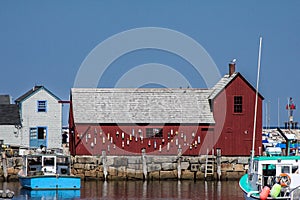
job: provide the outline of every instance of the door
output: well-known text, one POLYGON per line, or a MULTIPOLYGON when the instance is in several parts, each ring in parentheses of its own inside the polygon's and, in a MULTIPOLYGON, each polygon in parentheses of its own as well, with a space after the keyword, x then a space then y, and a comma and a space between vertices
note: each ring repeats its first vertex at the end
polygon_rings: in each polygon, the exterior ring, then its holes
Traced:
POLYGON ((47 147, 47 127, 33 127, 35 128, 30 128, 30 147, 35 148, 37 148, 41 146, 41 145, 47 147))

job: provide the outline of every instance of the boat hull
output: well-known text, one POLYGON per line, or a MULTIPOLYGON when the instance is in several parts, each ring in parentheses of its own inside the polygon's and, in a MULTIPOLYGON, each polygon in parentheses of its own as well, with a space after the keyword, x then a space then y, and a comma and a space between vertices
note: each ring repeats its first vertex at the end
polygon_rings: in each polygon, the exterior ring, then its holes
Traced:
POLYGON ((244 199, 247 200, 255 200, 260 198, 255 198, 251 196, 249 197, 247 196, 248 194, 244 192, 244 199))
MULTIPOLYGON (((255 196, 252 195, 248 196, 248 193, 244 192, 244 199, 247 200, 259 200, 260 198, 260 197, 255 195, 255 196)), ((289 200, 292 198, 288 197, 276 197, 278 198, 267 197, 267 200, 289 200)))
MULTIPOLYGON (((258 192, 251 189, 248 184, 248 174, 246 174, 242 176, 239 182, 239 185, 242 190, 244 194, 244 199, 247 200, 256 200, 260 199, 260 196, 258 192)), ((276 197, 278 198, 267 197, 268 200, 276 200, 274 199, 281 200, 288 200, 292 198, 288 197, 276 197)))
POLYGON ((19 176, 19 180, 22 187, 25 188, 34 190, 45 189, 60 189, 64 190, 71 189, 80 189, 81 184, 80 181, 80 177, 70 176, 66 176, 46 175, 41 175, 43 176, 39 176, 25 177, 19 176))
POLYGON ((259 194, 254 191, 249 187, 248 182, 248 174, 246 174, 242 176, 239 182, 239 185, 242 190, 244 194, 244 199, 247 200, 251 200, 260 199, 259 196, 259 194), (252 193, 251 195, 248 193, 252 193))

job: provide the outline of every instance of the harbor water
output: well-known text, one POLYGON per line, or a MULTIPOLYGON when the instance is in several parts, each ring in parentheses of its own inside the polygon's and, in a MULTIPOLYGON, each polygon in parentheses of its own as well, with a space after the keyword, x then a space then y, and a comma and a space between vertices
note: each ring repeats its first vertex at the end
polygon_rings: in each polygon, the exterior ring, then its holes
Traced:
POLYGON ((243 199, 243 194, 238 185, 238 181, 195 181, 197 182, 191 181, 108 181, 91 180, 87 181, 82 181, 82 188, 79 190, 42 190, 32 191, 24 189, 21 189, 18 181, 14 182, 2 183, 0 185, 0 189, 6 188, 15 192, 13 199, 37 199, 45 200, 56 199, 106 199, 110 200, 131 199, 182 199, 180 200, 189 199, 220 200, 236 200, 243 199))

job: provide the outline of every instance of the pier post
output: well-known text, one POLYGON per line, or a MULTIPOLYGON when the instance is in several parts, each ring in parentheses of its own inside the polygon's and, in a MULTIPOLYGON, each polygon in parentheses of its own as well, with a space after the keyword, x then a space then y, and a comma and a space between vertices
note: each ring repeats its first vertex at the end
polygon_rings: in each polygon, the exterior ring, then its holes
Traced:
POLYGON ((182 156, 181 158, 182 154, 182 149, 180 148, 178 148, 178 152, 177 167, 177 176, 179 181, 181 178, 181 160, 182 156))
POLYGON ((216 155, 217 153, 216 157, 217 155, 217 170, 218 180, 221 180, 221 149, 219 148, 216 149, 216 155))
POLYGON ((7 181, 8 174, 7 169, 7 163, 5 151, 3 151, 1 155, 2 155, 2 160, 3 170, 3 174, 5 182, 7 181))
POLYGON ((104 178, 106 182, 107 179, 108 172, 107 167, 107 162, 106 151, 102 151, 102 156, 103 170, 104 178))
POLYGON ((142 151, 142 164, 143 172, 145 180, 147 180, 147 169, 146 154, 146 149, 143 148, 142 151))

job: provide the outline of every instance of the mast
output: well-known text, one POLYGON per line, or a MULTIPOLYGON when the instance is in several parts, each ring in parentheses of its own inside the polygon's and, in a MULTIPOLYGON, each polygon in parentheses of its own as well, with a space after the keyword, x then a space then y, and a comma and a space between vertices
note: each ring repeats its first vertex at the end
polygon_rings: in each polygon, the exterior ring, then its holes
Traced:
POLYGON ((254 120, 253 135, 252 148, 251 155, 251 159, 253 160, 255 153, 254 154, 255 146, 255 142, 256 130, 257 112, 258 96, 258 92, 259 80, 260 72, 261 56, 262 39, 262 37, 261 36, 259 42, 259 46, 258 63, 257 79, 256 84, 256 90, 255 105, 254 120))
POLYGON ((277 110, 278 114, 277 112, 278 117, 277 122, 277 126, 280 127, 280 116, 279 109, 280 101, 278 96, 278 106, 277 110))

